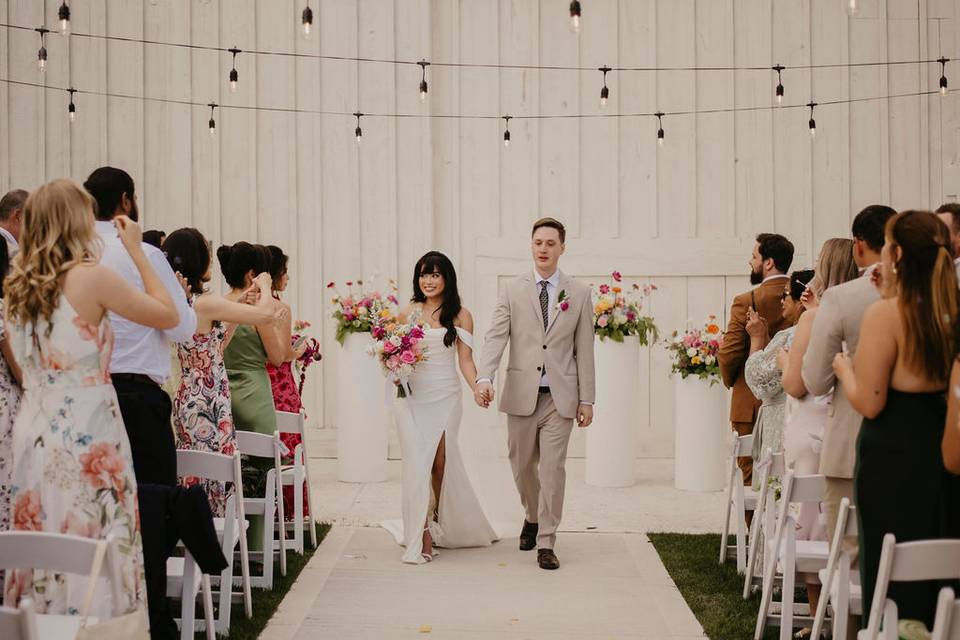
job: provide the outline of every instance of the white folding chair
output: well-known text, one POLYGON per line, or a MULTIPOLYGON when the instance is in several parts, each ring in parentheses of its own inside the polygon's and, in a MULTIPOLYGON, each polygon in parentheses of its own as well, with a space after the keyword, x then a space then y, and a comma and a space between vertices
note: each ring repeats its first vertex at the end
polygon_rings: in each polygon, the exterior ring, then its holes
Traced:
MULTIPOLYGON (((32 570, 37 569, 89 577, 98 544, 101 540, 73 535, 31 531, 8 531, 0 533, 0 566, 7 570, 7 580, 11 579, 11 569, 32 570)), ((32 614, 39 638, 73 638, 79 629, 81 619, 80 615, 32 614)), ((122 580, 120 574, 116 545, 112 537, 108 537, 106 553, 100 579, 108 583, 113 615, 121 615, 126 612, 121 609, 121 598, 122 580)), ((99 620, 93 616, 87 616, 88 625, 99 620)), ((0 634, 1 639, 7 635, 0 634)))
POLYGON ((791 640, 794 626, 803 626, 812 623, 813 617, 807 603, 794 604, 795 581, 797 572, 817 574, 826 565, 829 554, 829 544, 824 541, 796 540, 796 520, 790 512, 790 504, 822 503, 826 485, 823 475, 796 476, 791 469, 784 477, 780 508, 773 540, 764 542, 764 575, 762 593, 755 631, 754 640, 762 639, 767 622, 780 623, 780 640, 791 640), (779 568, 782 575, 781 602, 773 601, 775 579, 779 568))
MULTIPOLYGON (((288 525, 293 527, 293 543, 297 553, 304 554, 303 529, 305 525, 309 528, 311 545, 315 550, 317 546, 316 529, 313 523, 316 513, 312 496, 312 485, 310 480, 309 457, 307 450, 307 437, 305 431, 305 416, 303 412, 295 413, 276 411, 277 430, 283 433, 298 433, 302 442, 293 450, 293 464, 284 467, 281 473, 282 485, 293 486, 293 496, 294 520, 288 525), (304 515, 303 495, 305 491, 309 516, 304 515)), ((281 522, 287 522, 282 517, 281 522)))
POLYGON ((214 519, 214 525, 221 540, 221 547, 228 564, 218 578, 219 589, 217 614, 215 620, 212 613, 211 577, 201 573, 188 552, 182 557, 171 557, 167 563, 167 596, 181 598, 181 638, 193 638, 194 632, 200 630, 195 617, 196 596, 202 592, 205 618, 202 626, 209 638, 211 626, 219 634, 229 634, 233 589, 234 549, 239 544, 240 549, 242 596, 246 617, 252 618, 252 603, 245 517, 243 507, 243 494, 239 452, 231 456, 208 452, 188 450, 177 450, 177 470, 181 477, 189 476, 226 483, 232 483, 233 491, 226 501, 225 517, 214 519))
POLYGON ((960 600, 956 599, 954 592, 950 587, 944 587, 939 594, 934 626, 931 635, 931 640, 960 640, 960 600))
POLYGON ((758 492, 744 486, 741 473, 737 463, 737 458, 751 455, 754 435, 734 436, 731 451, 731 462, 725 511, 724 524, 721 532, 719 556, 719 564, 724 564, 729 558, 736 558, 738 573, 744 573, 747 555, 746 548, 747 544, 746 513, 754 511, 758 500, 758 492), (736 543, 732 545, 727 544, 730 533, 731 517, 736 517, 736 543))
POLYGON ((754 473, 760 472, 760 488, 748 537, 747 561, 744 573, 743 599, 748 599, 756 587, 762 585, 763 570, 757 571, 758 556, 762 554, 761 540, 769 540, 775 532, 777 506, 775 492, 770 479, 783 477, 785 470, 785 464, 783 452, 773 453, 769 447, 764 453, 760 463, 754 465, 754 473))
POLYGON ((960 579, 960 539, 938 539, 897 543, 894 534, 887 533, 883 540, 877 578, 867 628, 858 633, 858 640, 898 640, 898 612, 896 603, 886 597, 890 582, 903 582, 960 579))
POLYGON ((261 497, 244 497, 244 511, 246 515, 263 515, 262 528, 263 552, 249 552, 252 558, 262 556, 262 575, 251 575, 252 586, 265 589, 273 589, 273 565, 274 553, 279 553, 281 574, 286 576, 286 532, 284 526, 275 527, 275 519, 279 513, 279 521, 282 526, 284 509, 281 479, 281 452, 285 449, 280 440, 279 431, 274 431, 273 436, 249 431, 236 431, 237 449, 240 454, 255 458, 267 458, 273 460, 274 468, 267 471, 265 485, 265 495, 261 497), (279 530, 279 537, 275 534, 279 530))
POLYGON ((846 639, 848 616, 862 614, 862 596, 859 580, 859 573, 851 570, 851 558, 843 543, 847 537, 856 536, 858 531, 855 507, 851 505, 848 498, 842 498, 839 509, 837 523, 831 544, 827 566, 819 575, 823 588, 820 596, 810 638, 818 639, 824 627, 828 603, 832 607, 832 636, 841 640, 846 639))
POLYGON ((17 608, 4 607, 0 606, 0 638, 7 640, 40 640, 32 598, 22 598, 17 608))

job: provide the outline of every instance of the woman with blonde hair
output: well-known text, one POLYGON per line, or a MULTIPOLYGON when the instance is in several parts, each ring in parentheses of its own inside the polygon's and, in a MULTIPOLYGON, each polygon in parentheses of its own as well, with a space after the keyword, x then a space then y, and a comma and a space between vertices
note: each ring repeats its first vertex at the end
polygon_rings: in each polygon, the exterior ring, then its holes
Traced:
MULTIPOLYGON (((178 315, 170 296, 141 250, 141 229, 127 217, 118 217, 115 223, 120 238, 142 277, 145 291, 136 290, 112 270, 99 265, 100 240, 94 228, 93 199, 74 181, 59 178, 37 189, 26 201, 19 253, 5 287, 6 329, 12 352, 22 372, 24 393, 13 431, 12 530, 60 532, 102 539, 111 535, 117 540, 122 584, 120 610, 143 608, 146 600, 136 485, 131 451, 108 371, 113 337, 107 314, 109 310, 140 324, 163 329, 177 325, 178 315)), ((86 578, 37 570, 15 570, 7 577, 4 604, 15 607, 22 596, 30 596, 41 613, 76 614, 81 607, 86 578)), ((113 604, 105 588, 90 615, 110 617, 113 604)))
MULTIPOLYGON (((864 621, 869 617, 884 534, 893 533, 899 542, 959 536, 960 531, 952 531, 947 517, 956 518, 956 478, 946 473, 940 449, 947 412, 945 392, 958 347, 958 283, 951 253, 949 228, 936 216, 927 211, 905 211, 887 221, 879 275, 882 299, 868 307, 861 324, 859 345, 852 360, 845 352, 835 356, 834 369, 852 407, 865 417, 858 437, 854 484, 859 523, 861 583, 863 591, 864 621)), ((891 583, 887 596, 897 603, 900 618, 921 619, 932 629, 938 587, 933 582, 891 583)))

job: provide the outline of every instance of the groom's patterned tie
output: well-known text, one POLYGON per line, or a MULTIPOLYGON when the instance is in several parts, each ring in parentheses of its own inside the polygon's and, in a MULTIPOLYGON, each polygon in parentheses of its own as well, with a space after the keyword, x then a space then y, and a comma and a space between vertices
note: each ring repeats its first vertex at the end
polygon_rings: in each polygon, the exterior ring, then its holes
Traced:
POLYGON ((548 310, 549 296, 547 288, 549 283, 545 280, 541 281, 541 288, 539 296, 539 300, 543 319, 544 330, 546 330, 548 326, 549 314, 548 310))

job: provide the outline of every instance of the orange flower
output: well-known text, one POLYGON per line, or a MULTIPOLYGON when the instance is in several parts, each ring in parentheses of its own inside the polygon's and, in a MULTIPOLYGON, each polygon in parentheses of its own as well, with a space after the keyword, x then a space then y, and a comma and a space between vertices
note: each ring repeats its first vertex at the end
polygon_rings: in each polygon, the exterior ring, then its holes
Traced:
POLYGON ((622 288, 617 286, 615 286, 611 288, 614 293, 620 293, 622 292, 622 288))
POLYGON ((13 521, 13 529, 27 531, 42 531, 41 506, 39 494, 36 491, 28 490, 18 496, 14 506, 13 521))
POLYGON ((82 476, 96 489, 113 489, 117 494, 118 501, 122 504, 124 500, 123 492, 126 485, 124 474, 126 466, 124 461, 117 451, 115 446, 106 442, 99 442, 92 445, 87 453, 81 455, 79 459, 82 466, 82 476))
POLYGON ((715 324, 709 324, 707 327, 707 332, 711 334, 715 334, 719 332, 719 327, 715 324))

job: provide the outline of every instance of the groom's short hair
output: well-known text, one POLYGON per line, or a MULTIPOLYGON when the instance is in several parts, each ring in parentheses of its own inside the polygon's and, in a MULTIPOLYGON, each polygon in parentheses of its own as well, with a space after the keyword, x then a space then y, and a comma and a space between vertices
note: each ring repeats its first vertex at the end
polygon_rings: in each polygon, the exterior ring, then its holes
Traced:
POLYGON ((565 228, 563 224, 554 218, 548 217, 543 217, 535 222, 532 229, 531 236, 540 228, 546 227, 555 229, 558 231, 561 244, 565 243, 565 228))

